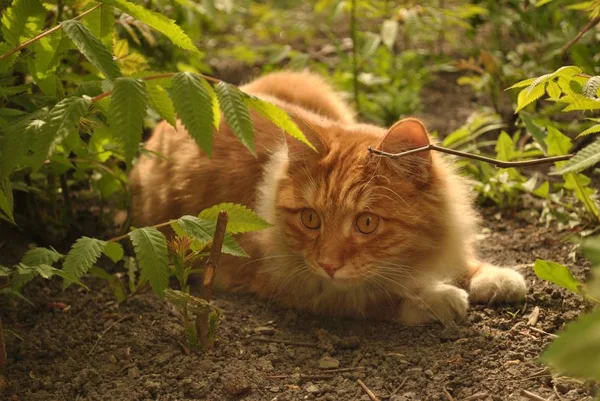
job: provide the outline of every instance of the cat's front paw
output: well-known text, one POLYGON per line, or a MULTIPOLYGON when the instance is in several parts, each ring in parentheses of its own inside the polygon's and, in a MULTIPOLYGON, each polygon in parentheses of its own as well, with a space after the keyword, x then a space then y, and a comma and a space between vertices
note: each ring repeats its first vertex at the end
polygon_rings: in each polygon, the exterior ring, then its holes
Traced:
POLYGON ((503 268, 487 264, 484 264, 471 280, 469 288, 470 300, 476 303, 509 303, 521 301, 525 298, 527 288, 523 276, 514 270, 507 268, 503 268))
POLYGON ((432 322, 438 321, 448 325, 454 324, 463 320, 466 316, 469 304, 468 299, 468 295, 466 291, 455 286, 440 283, 426 289, 420 293, 418 297, 404 300, 401 305, 399 319, 401 323, 412 326, 421 325, 432 322))

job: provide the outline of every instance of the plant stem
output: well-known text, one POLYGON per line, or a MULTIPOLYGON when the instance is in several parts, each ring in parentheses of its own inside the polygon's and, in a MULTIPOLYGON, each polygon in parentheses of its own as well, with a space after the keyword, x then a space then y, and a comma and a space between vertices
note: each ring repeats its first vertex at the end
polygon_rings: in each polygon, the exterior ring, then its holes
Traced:
MULTIPOLYGON (((169 78, 175 75, 176 73, 173 72, 169 73, 165 73, 140 78, 145 81, 155 80, 160 79, 169 78)), ((102 99, 111 95, 113 90, 109 90, 96 96, 91 99, 92 103, 94 103, 102 99)), ((214 83, 218 83, 223 82, 216 78, 202 74, 198 74, 205 79, 214 83)))
POLYGON ((521 161, 503 161, 479 155, 472 154, 456 150, 446 148, 432 144, 430 144, 425 146, 394 154, 374 149, 369 146, 368 151, 372 154, 392 159, 396 159, 420 152, 432 150, 465 158, 477 160, 492 164, 500 168, 505 168, 520 167, 544 164, 568 160, 574 156, 573 154, 550 157, 538 159, 521 161))
POLYGON ((595 17, 587 23, 573 39, 572 39, 562 48, 561 53, 564 57, 566 54, 572 46, 578 42, 583 36, 583 35, 593 28, 599 23, 600 23, 600 17, 595 17))
POLYGON ((357 37, 356 14, 356 0, 352 0, 351 5, 351 12, 350 27, 353 46, 352 47, 352 57, 353 79, 353 83, 354 97, 356 108, 356 112, 360 114, 359 86, 358 88, 358 63, 357 59, 358 43, 357 37))
MULTIPOLYGON (((200 290, 200 297, 208 303, 211 299, 216 270, 219 262, 228 220, 228 215, 226 211, 221 211, 218 216, 216 227, 211 248, 210 255, 205 265, 202 286, 200 290)), ((196 316, 196 331, 205 350, 210 348, 212 344, 210 337, 209 317, 210 312, 208 310, 200 313, 196 316)))
MULTIPOLYGON (((0 55, 0 61, 11 56, 13 54, 18 52, 29 45, 43 38, 44 37, 49 35, 56 31, 61 29, 62 25, 59 24, 57 25, 22 43, 13 49, 4 54, 0 55)), ((99 4, 77 16, 72 19, 77 20, 87 15, 103 5, 99 4)))

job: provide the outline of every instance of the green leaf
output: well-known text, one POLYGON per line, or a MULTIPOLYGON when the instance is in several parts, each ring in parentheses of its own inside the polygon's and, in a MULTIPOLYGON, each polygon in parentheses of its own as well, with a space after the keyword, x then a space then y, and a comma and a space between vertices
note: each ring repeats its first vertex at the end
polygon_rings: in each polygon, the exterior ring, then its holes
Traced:
POLYGON ((47 265, 52 265, 64 256, 53 249, 38 247, 27 251, 20 262, 28 266, 47 265))
MULTIPOLYGON (((65 258, 63 265, 63 271, 76 279, 81 277, 88 272, 101 255, 106 245, 106 242, 98 239, 86 237, 82 237, 77 240, 65 258)), ((62 287, 66 288, 72 283, 65 281, 62 287)))
POLYGON ((515 145, 511 137, 504 131, 502 131, 497 140, 495 147, 496 154, 499 160, 508 161, 512 160, 518 155, 515 149, 515 145))
POLYGON ((69 37, 77 47, 82 54, 109 80, 113 81, 122 75, 120 70, 113 58, 111 53, 102 43, 87 27, 77 20, 69 20, 61 22, 62 29, 69 37))
POLYGON ((188 72, 182 72, 174 75, 172 79, 172 87, 170 93, 176 111, 183 124, 190 135, 207 155, 211 156, 212 152, 213 130, 212 126, 214 121, 211 95, 203 84, 204 78, 197 74, 188 72))
POLYGON ((253 142, 254 132, 253 124, 246 104, 244 98, 244 94, 237 87, 220 81, 215 87, 215 91, 217 95, 221 109, 224 114, 228 124, 236 136, 240 139, 241 143, 247 147, 253 155, 256 155, 253 142))
POLYGON ((364 36, 364 41, 361 52, 361 56, 363 59, 367 59, 371 57, 375 52, 381 43, 381 36, 370 32, 366 32, 364 36))
POLYGON ((228 203, 223 203, 204 210, 198 215, 199 218, 210 221, 216 221, 220 211, 226 211, 228 214, 227 232, 234 234, 262 230, 272 226, 254 212, 243 205, 228 203))
POLYGON ((506 89, 507 90, 513 89, 516 88, 527 87, 534 83, 535 82, 537 78, 531 78, 524 80, 517 83, 513 85, 506 89))
POLYGON ((77 133, 77 127, 80 119, 86 115, 91 104, 90 98, 74 97, 67 97, 55 105, 48 115, 46 123, 42 127, 38 136, 35 141, 34 150, 34 159, 33 164, 35 168, 39 168, 46 159, 54 152, 55 148, 65 140, 69 135, 77 133))
POLYGON ((36 306, 30 300, 25 297, 17 290, 15 290, 11 288, 4 288, 0 289, 0 295, 5 295, 15 297, 20 299, 26 302, 32 306, 36 306))
POLYGON ((112 290, 116 300, 119 304, 123 302, 127 299, 125 288, 123 284, 119 278, 109 273, 105 270, 101 268, 97 267, 93 267, 90 271, 91 275, 99 278, 107 280, 112 290))
POLYGON ((551 344, 542 357, 544 361, 556 369, 562 374, 583 378, 588 378, 596 380, 600 380, 600 341, 598 341, 598 333, 600 333, 600 308, 580 318, 576 321, 568 324, 564 330, 560 332, 558 337, 551 344))
MULTIPOLYGON (((203 247, 212 242, 216 226, 216 221, 209 221, 193 216, 185 215, 172 224, 178 235, 184 235, 198 242, 203 247)), ((229 233, 226 233, 221 252, 227 254, 239 257, 248 257, 248 255, 237 243, 229 233)))
POLYGON ((561 111, 565 112, 577 110, 596 110, 600 109, 600 100, 596 99, 592 99, 576 93, 571 93, 557 100, 562 103, 566 103, 568 105, 561 111))
POLYGON ((144 119, 146 112, 146 107, 147 95, 144 81, 127 77, 123 77, 116 80, 111 98, 109 117, 110 127, 113 133, 118 135, 118 141, 122 144, 125 161, 129 166, 136 154, 139 144, 142 139, 142 134, 144 119))
POLYGON ((44 93, 54 97, 58 97, 59 80, 56 74, 56 70, 60 63, 63 54, 71 45, 71 40, 61 30, 55 33, 41 39, 33 44, 34 57, 28 59, 29 72, 36 83, 44 93))
POLYGON ((517 113, 525 107, 531 103, 535 101, 544 95, 546 91, 546 83, 539 85, 535 85, 533 84, 529 87, 521 91, 518 96, 517 104, 517 108, 514 113, 517 113))
POLYGON ((44 26, 46 11, 38 0, 15 0, 9 8, 4 11, 1 20, 1 29, 4 40, 14 48, 28 38, 29 39, 41 32, 44 26))
MULTIPOLYGON (((19 52, 15 52, 17 53, 14 53, 10 56, 2 60, 0 60, 0 73, 3 73, 9 70, 16 61, 19 56, 19 52)), ((6 43, 0 43, 0 54, 4 54, 10 51, 13 47, 6 43)))
POLYGON ((568 154, 572 146, 572 142, 570 138, 560 132, 559 130, 552 126, 547 126, 548 133, 545 139, 547 146, 548 152, 548 156, 553 156, 564 155, 568 154))
POLYGON ((135 229, 129 233, 139 265, 141 272, 140 281, 149 281, 154 292, 161 300, 164 295, 164 290, 168 287, 169 281, 169 273, 167 243, 165 236, 155 228, 149 227, 139 229, 135 229))
POLYGON ((535 195, 539 197, 544 199, 548 199, 549 193, 549 183, 550 182, 546 181, 542 183, 542 185, 533 191, 531 192, 535 195))
POLYGON ((0 213, 0 217, 14 224, 13 207, 14 207, 13 200, 12 188, 10 180, 7 178, 0 182, 0 210, 4 213, 0 213))
POLYGON ((560 264, 539 259, 535 261, 534 271, 539 278, 553 283, 574 293, 581 294, 581 288, 583 284, 575 278, 570 270, 566 267, 560 264))
POLYGON ((95 37, 99 38, 104 46, 111 51, 113 44, 113 36, 115 29, 115 24, 114 7, 107 5, 103 5, 89 14, 83 19, 85 25, 88 27, 95 37))
POLYGON ((597 124, 585 130, 578 135, 578 138, 584 136, 586 136, 592 134, 599 133, 600 131, 600 124, 597 124))
POLYGON ((246 99, 248 106, 256 111, 269 120, 278 127, 286 132, 292 137, 302 142, 314 150, 316 150, 296 124, 285 111, 275 105, 253 96, 248 95, 246 99))
MULTIPOLYGON (((592 188, 589 187, 591 180, 585 175, 577 173, 568 173, 563 176, 565 188, 573 191, 578 200, 580 200, 584 205, 586 209, 594 219, 600 221, 600 209, 598 204, 594 197, 596 191, 592 188)), ((564 165, 565 161, 564 162, 556 163, 557 167, 564 165)))
POLYGON ((164 119, 172 126, 176 129, 176 118, 174 106, 168 95, 167 90, 152 81, 147 81, 146 85, 150 106, 159 113, 160 116, 164 119))
POLYGON ((396 20, 388 19, 383 22, 381 30, 381 37, 384 44, 389 50, 393 49, 398 33, 399 24, 396 20))
POLYGON ((584 239, 582 243, 582 248, 585 255, 590 261, 592 263, 592 267, 596 268, 600 266, 600 235, 589 238, 584 239))
POLYGON ((186 310, 194 316, 214 309, 212 305, 203 299, 195 297, 187 293, 181 291, 168 288, 164 292, 165 297, 168 302, 175 306, 178 310, 182 312, 186 310))
POLYGON ((572 172, 579 172, 593 166, 600 161, 600 137, 596 141, 582 149, 561 168, 551 174, 556 175, 560 175, 572 172))
POLYGON ((11 279, 11 286, 14 291, 20 292, 25 285, 34 279, 39 275, 39 271, 33 267, 28 266, 21 263, 16 266, 16 271, 13 275, 11 279))
POLYGON ((201 80, 202 85, 211 98, 212 107, 213 123, 215 130, 219 130, 221 121, 221 111, 217 95, 210 84, 204 79, 201 80))
POLYGON ((199 51, 192 41, 178 25, 172 20, 158 13, 154 12, 136 4, 123 0, 100 0, 102 3, 111 5, 139 20, 162 33, 166 36, 176 45, 182 48, 198 53, 199 51))
POLYGON ((124 251, 122 246, 119 243, 115 242, 106 242, 105 249, 104 247, 103 253, 108 257, 115 263, 116 263, 122 259, 124 255, 124 251))
POLYGON ((522 111, 519 115, 525 126, 527 130, 532 136, 536 142, 540 145, 545 153, 547 152, 547 145, 545 142, 546 134, 542 128, 535 123, 530 114, 523 112, 522 111))

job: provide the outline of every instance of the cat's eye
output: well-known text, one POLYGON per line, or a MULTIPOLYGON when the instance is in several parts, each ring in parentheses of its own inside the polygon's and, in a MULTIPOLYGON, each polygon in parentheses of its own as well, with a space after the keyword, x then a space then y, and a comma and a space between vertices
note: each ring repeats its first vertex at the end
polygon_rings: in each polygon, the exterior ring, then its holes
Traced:
POLYGON ((301 212, 301 221, 303 225, 307 228, 312 229, 317 229, 321 226, 321 221, 320 217, 316 211, 313 209, 304 208, 301 212))
POLYGON ((356 226, 359 232, 366 234, 370 234, 374 232, 378 228, 380 220, 379 216, 372 213, 366 213, 361 214, 357 217, 356 222, 356 226))

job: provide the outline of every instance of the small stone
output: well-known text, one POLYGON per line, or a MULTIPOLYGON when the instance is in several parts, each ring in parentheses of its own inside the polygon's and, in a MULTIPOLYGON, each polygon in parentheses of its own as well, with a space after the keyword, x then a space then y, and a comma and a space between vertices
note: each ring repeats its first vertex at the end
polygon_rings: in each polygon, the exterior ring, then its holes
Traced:
POLYGON ((270 391, 274 393, 276 393, 280 391, 280 388, 277 386, 272 386, 274 387, 270 387, 269 390, 270 391))
POLYGON ((110 355, 109 357, 109 361, 113 364, 117 364, 117 362, 118 362, 116 357, 114 355, 110 355))
POLYGON ((157 382, 149 381, 149 380, 144 383, 144 388, 154 396, 158 393, 158 391, 160 388, 160 384, 157 382))
POLYGON ((430 378, 434 376, 434 374, 432 370, 430 369, 428 369, 424 371, 424 374, 428 377, 430 378))
POLYGON ((246 394, 250 392, 251 386, 247 379, 243 377, 232 376, 227 378, 226 382, 225 387, 226 392, 234 396, 241 396, 246 394))
POLYGON ((332 357, 326 355, 319 360, 319 368, 324 369, 336 369, 340 367, 340 361, 332 357))
POLYGON ((311 383, 309 383, 306 388, 306 391, 309 393, 317 393, 319 392, 319 388, 313 384, 311 383))
POLYGON ((131 379, 137 378, 140 376, 140 372, 138 368, 135 366, 134 366, 128 369, 128 377, 133 378, 131 379))

